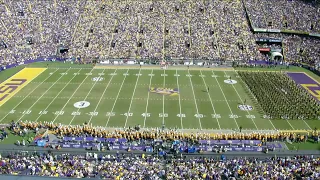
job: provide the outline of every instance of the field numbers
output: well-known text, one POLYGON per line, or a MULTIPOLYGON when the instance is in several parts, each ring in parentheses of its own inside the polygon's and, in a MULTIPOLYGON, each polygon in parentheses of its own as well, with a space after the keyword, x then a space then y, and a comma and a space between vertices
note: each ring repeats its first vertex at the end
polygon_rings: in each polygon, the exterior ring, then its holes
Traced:
POLYGON ((57 111, 53 114, 58 115, 63 115, 64 113, 64 111, 57 111))
POLYGON ((181 75, 177 74, 174 74, 174 76, 179 77, 181 75))
POLYGON ((124 113, 124 116, 130 117, 133 116, 133 113, 124 113))
POLYGON ((168 117, 168 114, 166 113, 159 113, 159 117, 168 117))
POLYGON ((188 77, 192 77, 192 75, 190 74, 185 75, 188 77))
POLYGON ((108 75, 114 76, 118 74, 116 73, 112 73, 108 75))
POLYGON ((219 114, 211 114, 212 116, 212 118, 221 118, 221 115, 219 114))
POLYGON ((41 111, 40 110, 39 115, 44 115, 48 113, 48 111, 44 110, 45 111, 41 111))
POLYGON ((199 75, 199 77, 207 77, 204 75, 199 75))
POLYGON ((75 111, 70 114, 74 116, 78 116, 82 113, 81 112, 77 112, 75 111))
POLYGON ((205 116, 202 114, 195 114, 194 116, 197 118, 203 118, 205 116))
POLYGON ((247 118, 252 119, 257 118, 253 115, 246 115, 247 118))
POLYGON ((142 113, 141 115, 144 117, 150 117, 152 115, 149 113, 142 113))
POLYGON ((215 78, 219 77, 220 76, 214 75, 211 76, 215 78))
POLYGON ((263 115, 263 118, 265 119, 269 119, 272 118, 268 115, 263 115))
POLYGON ((67 75, 67 73, 60 73, 60 75, 67 75))
POLYGON ((134 74, 137 76, 141 76, 143 74, 134 74))
POLYGON ((187 116, 184 114, 177 114, 177 117, 180 117, 185 118, 187 116))
POLYGON ((91 116, 97 116, 98 114, 98 112, 89 112, 88 114, 91 116))
POLYGON ((234 118, 239 118, 239 116, 237 115, 231 114, 230 113, 229 118, 236 119, 234 118))
POLYGON ((92 75, 92 73, 86 73, 87 77, 89 75, 92 75))
POLYGON ((12 110, 8 113, 10 114, 14 114, 16 111, 17 110, 12 110))
POLYGON ((26 110, 21 113, 23 114, 29 114, 33 111, 30 110, 26 110))
POLYGON ((168 74, 161 74, 161 76, 168 76, 168 74))
POLYGON ((230 78, 230 76, 228 75, 224 75, 225 78, 230 78))
POLYGON ((148 74, 148 76, 154 76, 154 74, 148 74))
POLYGON ((105 73, 98 73, 99 76, 101 76, 105 75, 105 73))
POLYGON ((129 74, 128 73, 124 73, 123 76, 128 76, 129 74))
POLYGON ((115 116, 115 113, 113 112, 107 112, 106 116, 115 116))
POLYGON ((74 73, 74 75, 79 75, 81 73, 74 73))

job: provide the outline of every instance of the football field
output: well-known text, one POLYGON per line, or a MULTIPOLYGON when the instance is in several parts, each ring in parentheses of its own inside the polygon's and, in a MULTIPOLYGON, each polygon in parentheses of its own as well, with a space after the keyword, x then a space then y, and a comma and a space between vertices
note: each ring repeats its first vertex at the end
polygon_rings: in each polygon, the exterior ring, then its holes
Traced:
MULTIPOLYGON (((242 80, 235 71, 217 71, 203 68, 203 70, 173 69, 163 70, 159 68, 151 69, 105 69, 83 68, 48 68, 33 78, 25 87, 13 94, 0 107, 0 124, 7 124, 12 121, 33 121, 37 122, 44 121, 72 125, 80 125, 84 123, 88 123, 94 126, 111 127, 131 127, 137 125, 145 128, 154 127, 160 127, 164 124, 167 128, 192 129, 239 129, 239 128, 255 130, 269 130, 280 129, 289 130, 312 129, 317 126, 319 121, 287 120, 271 120, 266 118, 263 112, 242 80)), ((10 86, 3 85, 1 92, 9 92, 10 86)))

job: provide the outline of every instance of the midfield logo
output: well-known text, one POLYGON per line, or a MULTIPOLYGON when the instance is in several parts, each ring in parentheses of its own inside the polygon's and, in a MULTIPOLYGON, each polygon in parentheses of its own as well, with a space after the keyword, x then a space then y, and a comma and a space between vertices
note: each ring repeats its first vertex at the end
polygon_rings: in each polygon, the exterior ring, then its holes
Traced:
POLYGON ((164 95, 175 96, 179 94, 179 89, 177 88, 171 89, 173 88, 164 88, 152 87, 148 90, 152 93, 155 93, 164 95))

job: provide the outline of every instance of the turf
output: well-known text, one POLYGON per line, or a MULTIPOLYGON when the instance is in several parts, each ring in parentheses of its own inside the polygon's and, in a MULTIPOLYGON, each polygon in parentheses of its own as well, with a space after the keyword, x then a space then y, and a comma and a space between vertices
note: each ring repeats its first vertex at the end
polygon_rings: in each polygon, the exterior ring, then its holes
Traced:
MULTIPOLYGON (((311 129, 308 127, 320 127, 319 121, 310 121, 290 120, 291 127, 287 121, 263 119, 263 112, 259 111, 258 105, 240 79, 235 71, 189 70, 185 69, 173 70, 175 69, 162 70, 158 68, 152 69, 92 69, 90 65, 76 65, 55 63, 40 75, 3 105, 0 108, 0 124, 6 124, 12 121, 46 121, 58 123, 76 125, 86 123, 91 123, 95 126, 110 127, 126 127, 140 125, 145 128, 166 126, 170 128, 193 129, 237 129, 241 127, 245 129, 271 129, 283 129, 290 130, 311 129), (179 95, 165 95, 149 92, 149 87, 179 89, 179 95), (81 101, 86 101, 91 104, 85 108, 75 108, 74 104, 81 101), (254 108, 252 111, 241 110, 237 107, 244 102, 254 108), (238 82, 233 85, 225 83, 230 77, 238 82), (94 78, 102 80, 93 82, 94 78)), ((43 66, 43 64, 32 64, 31 67, 43 66)))

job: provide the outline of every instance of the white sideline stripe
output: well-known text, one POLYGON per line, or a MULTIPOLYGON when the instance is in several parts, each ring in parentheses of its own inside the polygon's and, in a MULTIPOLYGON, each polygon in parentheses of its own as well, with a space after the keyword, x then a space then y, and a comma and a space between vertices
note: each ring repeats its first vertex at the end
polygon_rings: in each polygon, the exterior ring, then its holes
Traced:
MULTIPOLYGON (((163 115, 162 120, 162 125, 165 125, 165 118, 164 114, 165 110, 165 100, 164 102, 165 98, 165 96, 163 93, 163 99, 162 97, 163 101, 163 110, 162 117, 163 115)), ((165 77, 167 76, 164 75, 163 78, 164 76, 163 87, 164 89, 165 86, 165 77)), ((163 71, 163 73, 166 74, 165 72, 165 68, 163 71)))
MULTIPOLYGON (((66 84, 58 93, 53 99, 47 106, 44 111, 46 111, 50 106, 57 98, 63 91, 68 85, 76 76, 75 74, 69 81, 67 84, 66 82, 66 84)), ((41 113, 37 118, 35 121, 36 123, 38 121, 43 114, 41 113)), ((81 70, 80 68, 78 72, 82 71, 81 70)))
MULTIPOLYGON (((233 88, 238 96, 242 104, 244 104, 244 102, 238 92, 234 85, 235 84, 231 84, 233 88)), ((246 109, 247 114, 251 117, 250 118, 255 126, 256 128, 257 130, 258 128, 254 120, 251 116, 250 111, 249 113, 248 109, 246 109)), ((224 70, 224 74, 228 76, 226 72, 224 70)), ((231 75, 230 76, 231 78, 231 75)))
MULTIPOLYGON (((221 87, 219 82, 215 76, 215 79, 224 97, 226 103, 232 115, 233 115, 232 109, 231 108, 223 91, 221 87)), ((235 118, 233 118, 238 129, 239 129, 239 126, 235 118)), ((214 75, 213 69, 212 71, 212 75, 214 75)))
MULTIPOLYGON (((90 88, 90 89, 83 101, 87 100, 87 99, 91 92, 94 87, 95 87, 96 83, 90 88)), ((76 116, 77 115, 73 115, 73 116, 70 122, 69 121, 69 125, 71 125, 76 116)), ((77 111, 78 113, 80 110, 80 108, 78 108, 77 111)), ((104 73, 104 71, 107 69, 105 69, 101 72, 104 73)), ((101 76, 102 75, 99 75, 99 79, 101 76)), ((94 81, 97 82, 99 81, 94 81)))
MULTIPOLYGON (((124 76, 124 78, 121 85, 118 93, 116 99, 110 112, 113 112, 114 108, 116 104, 121 91, 125 80, 127 76, 124 76)), ((111 116, 109 116, 107 121, 106 126, 107 127, 110 120, 111 116)), ((128 68, 126 73, 130 72, 129 71, 129 70, 128 68)))
MULTIPOLYGON (((133 100, 137 86, 139 79, 140 76, 138 76, 136 82, 133 92, 131 99, 131 100, 127 114, 128 112, 129 114, 132 106, 132 104, 133 100)), ((126 127, 128 120, 129 116, 127 115, 124 127, 126 127)), ((141 70, 140 68, 139 73, 140 75, 141 70)))
MULTIPOLYGON (((53 83, 40 97, 36 100, 37 101, 33 103, 28 109, 29 110, 35 105, 36 105, 39 100, 55 85, 55 83, 53 83)), ((54 82, 58 82, 63 76, 64 78, 64 75, 60 75, 60 77, 54 82)), ((21 122, 19 121, 27 114, 23 114, 18 120, 17 122, 21 122)), ((66 73, 72 68, 68 68, 70 69, 66 69, 68 70, 63 73, 66 73)))
MULTIPOLYGON (((178 81, 179 77, 180 76, 176 76, 177 80, 177 83, 179 94, 178 93, 179 99, 179 107, 180 115, 181 127, 183 130, 183 118, 181 114, 182 114, 181 105, 180 91, 179 80, 178 81)), ((178 71, 176 69, 176 75, 178 71)))
MULTIPOLYGON (((210 93, 211 92, 207 92, 208 95, 211 103, 214 114, 216 114, 216 111, 214 107, 210 93)), ((206 82, 204 78, 201 69, 200 72, 202 76, 203 81, 207 90, 208 90, 208 87, 206 82)), ((217 122, 219 127, 220 130, 221 128, 218 118, 216 117, 217 122)))
MULTIPOLYGON (((95 113, 98 108, 99 104, 100 104, 102 99, 105 99, 103 97, 110 84, 110 83, 112 80, 114 76, 112 76, 109 81, 109 82, 103 92, 94 110, 95 113)), ((89 120, 88 124, 90 124, 93 117, 93 114, 92 114, 89 120)), ((116 73, 117 69, 116 70, 112 73, 116 73)))
MULTIPOLYGON (((52 74, 48 74, 50 75, 38 85, 29 93, 28 94, 28 95, 23 98, 13 109, 15 109, 23 102, 24 102, 25 99, 29 97, 29 95, 33 93, 37 88, 43 84, 43 82, 44 82, 52 76, 52 74)), ((0 121, 1 122, 11 113, 7 113, 0 121)), ((40 75, 41 74, 37 75, 34 79, 40 75)), ((54 72, 58 71, 58 70, 57 68, 54 72)), ((13 97, 15 97, 14 95, 13 97)))
MULTIPOLYGON (((147 97, 146 108, 145 113, 147 113, 148 109, 148 105, 149 101, 150 91, 152 79, 153 76, 150 76, 149 87, 148 96, 147 97)), ((145 116, 144 119, 144 123, 143 128, 145 128, 146 120, 147 116, 145 116)), ((152 68, 151 74, 153 74, 153 70, 152 68)))
MULTIPOLYGON (((199 113, 199 112, 197 104, 195 95, 193 86, 191 78, 191 76, 189 76, 189 78, 192 90, 194 98, 195 105, 197 112, 198 115, 199 113)), ((202 125, 201 122, 200 117, 198 117, 200 128, 201 129, 202 129, 202 125)), ((189 69, 188 70, 188 74, 190 74, 189 69)))
MULTIPOLYGON (((64 109, 67 105, 74 95, 76 93, 83 83, 87 78, 88 77, 90 76, 88 74, 83 80, 82 82, 73 93, 69 98, 68 100, 60 110, 61 111, 65 110, 64 109)), ((52 123, 56 121, 56 119, 61 115, 59 114, 57 115, 56 116, 53 120, 52 123)), ((93 70, 92 68, 91 71, 89 72, 90 74, 93 70)))
MULTIPOLYGON (((250 89, 250 87, 249 89, 246 83, 245 83, 239 75, 237 70, 236 72, 235 70, 235 72, 239 78, 242 82, 243 83, 247 86, 246 87, 252 96, 256 99, 255 95, 254 95, 250 89)), ((276 129, 276 128, 270 119, 269 120, 270 123, 273 127, 275 131, 276 129)), ((264 114, 266 114, 265 111, 264 114)))

